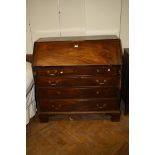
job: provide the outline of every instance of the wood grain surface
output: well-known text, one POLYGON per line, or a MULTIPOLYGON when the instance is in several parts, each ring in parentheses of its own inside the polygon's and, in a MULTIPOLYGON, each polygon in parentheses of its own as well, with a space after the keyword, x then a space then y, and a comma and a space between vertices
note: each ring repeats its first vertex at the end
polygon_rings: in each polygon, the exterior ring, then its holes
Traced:
POLYGON ((49 42, 45 40, 44 42, 35 42, 34 47, 34 53, 35 53, 33 66, 63 66, 84 65, 107 65, 105 64, 113 65, 117 65, 121 64, 120 53, 121 53, 120 49, 120 40, 118 39, 107 39, 102 40, 92 40, 72 41, 53 41, 49 42))
POLYGON ((81 113, 103 113, 111 116, 111 121, 119 121, 120 117, 120 106, 121 74, 121 44, 120 39, 115 36, 100 36, 96 37, 93 36, 89 37, 74 37, 48 38, 40 39, 34 43, 34 48, 33 67, 33 71, 36 89, 36 96, 40 121, 43 122, 47 122, 50 116, 54 114, 81 113), (102 87, 102 89, 96 89, 96 87, 102 87), (103 86, 105 88, 103 91, 103 86))
POLYGON ((33 59, 33 54, 26 54, 26 61, 32 63, 33 59))
POLYGON ((109 121, 106 117, 103 119, 104 116, 95 114, 93 115, 80 115, 76 116, 76 115, 72 116, 68 115, 54 115, 48 123, 40 123, 38 117, 34 118, 27 127, 26 141, 26 145, 27 155, 129 155, 129 127, 128 116, 121 116, 120 122, 113 122, 109 121))
POLYGON ((37 92, 40 98, 51 98, 55 99, 68 98, 103 98, 116 97, 116 98, 120 96, 119 89, 116 87, 101 87, 95 86, 97 87, 85 87, 87 88, 79 87, 75 87, 65 88, 67 87, 54 88, 38 87, 37 90, 38 90, 37 92))

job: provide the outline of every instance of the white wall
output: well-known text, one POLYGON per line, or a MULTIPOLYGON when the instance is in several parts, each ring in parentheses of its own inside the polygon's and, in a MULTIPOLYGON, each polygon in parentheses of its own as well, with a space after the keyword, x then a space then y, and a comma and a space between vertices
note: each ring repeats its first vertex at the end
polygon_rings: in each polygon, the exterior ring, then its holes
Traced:
POLYGON ((86 14, 86 31, 87 35, 95 35, 112 34, 119 35, 120 23, 121 2, 121 0, 85 0, 86 14))
POLYGON ((32 53, 33 49, 33 43, 31 37, 32 35, 31 34, 30 25, 28 11, 26 13, 26 53, 28 54, 32 53))
POLYGON ((60 0, 60 27, 61 35, 64 36, 80 36, 85 35, 85 30, 86 32, 85 25, 85 5, 84 0, 60 0))
POLYGON ((27 0, 28 3, 27 4, 29 14, 31 30, 32 38, 33 42, 37 40, 37 39, 42 37, 46 37, 55 36, 53 37, 59 36, 59 20, 58 5, 57 0, 27 0))
POLYGON ((121 29, 120 33, 121 33, 120 37, 122 41, 122 44, 123 48, 129 48, 129 0, 122 0, 122 7, 121 22, 121 29))
POLYGON ((122 14, 121 16, 121 0, 27 0, 27 5, 29 17, 30 25, 31 32, 27 30, 27 53, 33 53, 32 49, 33 43, 39 38, 44 37, 67 36, 90 35, 103 35, 112 34, 116 35, 121 37, 123 45, 123 47, 128 47, 128 0, 122 0, 123 3, 122 14), (121 27, 120 25, 120 17, 122 17, 121 27), (120 26, 122 31, 120 33, 120 26), (60 14, 58 13, 60 9, 60 14))

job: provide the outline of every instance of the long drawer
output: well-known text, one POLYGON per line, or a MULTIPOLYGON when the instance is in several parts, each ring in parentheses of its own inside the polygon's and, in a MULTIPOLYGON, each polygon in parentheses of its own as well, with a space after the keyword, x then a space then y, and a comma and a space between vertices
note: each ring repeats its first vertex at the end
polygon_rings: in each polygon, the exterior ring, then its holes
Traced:
POLYGON ((39 104, 40 112, 71 112, 82 111, 80 112, 89 111, 97 111, 114 110, 119 110, 119 99, 57 99, 53 100, 39 100, 39 104))
POLYGON ((41 76, 36 78, 36 85, 41 87, 42 86, 58 87, 65 86, 69 87, 72 86, 119 86, 120 84, 120 78, 119 76, 115 77, 110 77, 96 76, 92 77, 80 76, 72 76, 64 77, 66 76, 62 77, 59 76, 55 77, 51 77, 41 76))
POLYGON ((120 91, 118 87, 100 87, 84 88, 79 88, 73 87, 68 88, 64 87, 58 88, 41 87, 39 88, 37 88, 37 93, 39 97, 40 98, 44 98, 42 99, 49 98, 53 99, 68 98, 110 98, 119 97, 120 95, 120 91))
POLYGON ((63 67, 53 67, 45 68, 41 68, 37 70, 37 75, 40 76, 51 76, 66 75, 70 74, 81 75, 93 75, 98 74, 96 75, 100 74, 99 75, 101 74, 105 76, 113 76, 120 75, 120 66, 73 66, 75 67, 71 66, 67 66, 63 67))

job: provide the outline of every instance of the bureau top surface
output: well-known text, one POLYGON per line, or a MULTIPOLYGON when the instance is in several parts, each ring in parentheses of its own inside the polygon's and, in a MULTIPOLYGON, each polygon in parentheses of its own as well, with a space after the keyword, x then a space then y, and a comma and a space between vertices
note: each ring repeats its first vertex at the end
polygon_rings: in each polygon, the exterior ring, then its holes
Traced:
POLYGON ((34 53, 33 66, 64 66, 95 65, 120 65, 121 63, 121 46, 120 39, 119 39, 115 36, 92 36, 90 37, 68 37, 42 38, 35 42, 34 47, 34 53))

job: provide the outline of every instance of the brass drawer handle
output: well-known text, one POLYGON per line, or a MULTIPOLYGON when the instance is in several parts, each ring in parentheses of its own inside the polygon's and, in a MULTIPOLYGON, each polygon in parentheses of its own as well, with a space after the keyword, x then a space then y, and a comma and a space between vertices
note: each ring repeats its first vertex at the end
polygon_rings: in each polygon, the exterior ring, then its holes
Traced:
POLYGON ((59 91, 57 91, 57 94, 60 95, 62 93, 59 91))
POLYGON ((102 109, 106 107, 106 104, 104 104, 101 106, 98 104, 95 105, 100 109, 102 109))
POLYGON ((117 74, 121 75, 119 74, 121 74, 121 70, 119 69, 117 72, 117 74))
POLYGON ((101 82, 98 80, 95 81, 100 85, 103 85, 104 83, 105 82, 101 82))
POLYGON ((53 86, 56 86, 56 83, 52 83, 49 85, 53 86))
POLYGON ((57 83, 53 83, 50 81, 47 82, 52 86, 55 86, 56 84, 57 83))
POLYGON ((96 91, 96 94, 99 94, 99 91, 96 91))
POLYGON ((107 71, 110 71, 110 69, 109 67, 107 71))
POLYGON ((98 74, 100 71, 99 69, 96 70, 98 74))
POLYGON ((47 73, 52 76, 56 75, 54 74, 57 73, 57 70, 51 71, 55 73, 50 73, 52 72, 48 70, 47 73))
POLYGON ((52 104, 51 107, 55 109, 56 110, 57 110, 61 107, 63 106, 60 104, 57 106, 56 106, 52 104))
POLYGON ((96 80, 97 83, 99 83, 99 80, 96 80))
POLYGON ((98 80, 95 81, 100 85, 104 85, 105 83, 106 81, 107 83, 107 80, 103 80, 103 82, 101 82, 98 80))
POLYGON ((51 86, 56 86, 56 83, 51 83, 51 86))

